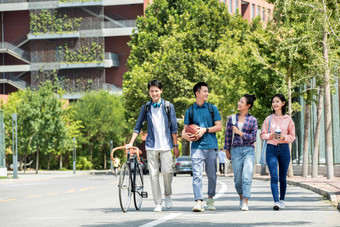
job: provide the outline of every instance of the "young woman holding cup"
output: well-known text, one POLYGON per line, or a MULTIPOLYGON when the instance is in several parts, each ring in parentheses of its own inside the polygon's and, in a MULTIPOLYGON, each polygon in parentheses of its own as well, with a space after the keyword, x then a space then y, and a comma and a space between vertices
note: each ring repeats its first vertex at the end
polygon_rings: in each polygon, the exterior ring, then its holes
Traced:
POLYGON ((260 136, 262 140, 267 140, 266 161, 270 172, 271 180, 271 189, 274 201, 273 209, 277 210, 285 208, 285 204, 284 202, 286 191, 287 184, 286 179, 288 169, 291 157, 290 155, 289 144, 295 140, 295 125, 291 117, 286 114, 286 108, 287 104, 284 95, 280 94, 275 94, 271 100, 271 103, 273 111, 271 115, 267 116, 263 124, 260 136), (280 180, 280 198, 279 196, 278 183, 280 180), (269 128, 269 134, 268 131, 268 126, 269 128))

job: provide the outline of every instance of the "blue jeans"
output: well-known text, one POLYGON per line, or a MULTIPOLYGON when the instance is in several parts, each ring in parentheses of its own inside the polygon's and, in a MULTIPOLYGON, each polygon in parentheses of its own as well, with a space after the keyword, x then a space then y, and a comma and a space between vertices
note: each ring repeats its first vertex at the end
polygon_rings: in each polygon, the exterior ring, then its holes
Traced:
POLYGON ((286 178, 289 165, 290 161, 290 156, 289 145, 287 144, 278 144, 277 146, 269 144, 267 145, 266 156, 266 161, 270 172, 271 178, 271 189, 274 200, 274 202, 279 202, 278 191, 278 181, 280 181, 280 200, 284 200, 286 192, 287 184, 286 178), (277 167, 279 164, 279 174, 278 172, 278 168, 277 167))
POLYGON ((231 150, 231 158, 232 166, 234 174, 234 178, 235 188, 238 194, 245 198, 249 199, 251 195, 251 188, 254 166, 255 155, 255 151, 254 147, 250 146, 244 146, 240 147, 233 147, 231 150))
POLYGON ((206 150, 202 149, 192 149, 191 155, 192 159, 193 181, 193 188, 195 201, 198 200, 203 200, 202 186, 203 174, 203 163, 205 163, 205 171, 208 178, 208 197, 214 197, 216 193, 216 182, 217 178, 216 174, 217 170, 217 151, 214 149, 210 149, 206 150))

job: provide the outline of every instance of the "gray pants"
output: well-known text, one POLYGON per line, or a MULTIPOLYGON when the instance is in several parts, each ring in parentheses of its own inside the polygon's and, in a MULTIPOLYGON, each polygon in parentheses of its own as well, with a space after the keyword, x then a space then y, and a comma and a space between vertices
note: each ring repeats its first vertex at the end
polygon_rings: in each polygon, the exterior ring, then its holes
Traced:
POLYGON ((166 196, 168 196, 172 194, 172 190, 171 186, 173 175, 173 162, 171 150, 165 151, 151 150, 147 150, 148 166, 150 176, 152 192, 154 201, 156 205, 161 204, 162 204, 162 196, 159 179, 159 159, 160 157, 161 165, 161 171, 163 175, 164 185, 164 191, 166 196))

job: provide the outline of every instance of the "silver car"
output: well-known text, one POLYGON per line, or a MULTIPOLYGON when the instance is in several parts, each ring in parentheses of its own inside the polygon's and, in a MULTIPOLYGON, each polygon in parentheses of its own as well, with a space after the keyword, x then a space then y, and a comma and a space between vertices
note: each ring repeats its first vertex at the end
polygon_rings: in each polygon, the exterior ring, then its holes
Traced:
POLYGON ((181 156, 177 158, 176 161, 174 168, 174 176, 176 176, 178 174, 191 174, 189 175, 193 176, 192 167, 192 160, 190 156, 181 156))

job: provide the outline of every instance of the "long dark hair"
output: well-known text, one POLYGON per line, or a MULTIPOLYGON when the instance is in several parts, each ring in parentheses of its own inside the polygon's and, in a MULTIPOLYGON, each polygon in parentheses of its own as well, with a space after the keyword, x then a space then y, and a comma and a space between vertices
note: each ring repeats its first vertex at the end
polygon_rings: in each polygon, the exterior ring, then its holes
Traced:
POLYGON ((247 106, 248 105, 250 104, 249 110, 250 109, 253 107, 253 104, 256 99, 255 95, 245 94, 241 97, 245 97, 246 101, 247 106))
MULTIPOLYGON (((273 100, 276 96, 277 97, 283 102, 285 102, 284 106, 282 106, 282 114, 284 115, 286 114, 286 110, 287 102, 284 95, 282 94, 276 94, 272 97, 271 102, 271 106, 272 104, 273 100)), ((275 113, 275 111, 273 108, 273 113, 275 113)))

